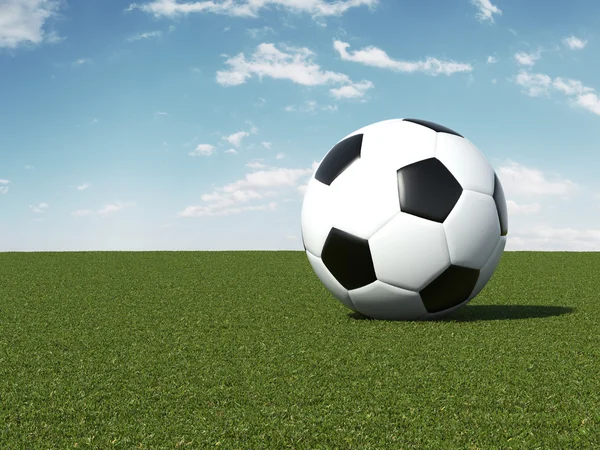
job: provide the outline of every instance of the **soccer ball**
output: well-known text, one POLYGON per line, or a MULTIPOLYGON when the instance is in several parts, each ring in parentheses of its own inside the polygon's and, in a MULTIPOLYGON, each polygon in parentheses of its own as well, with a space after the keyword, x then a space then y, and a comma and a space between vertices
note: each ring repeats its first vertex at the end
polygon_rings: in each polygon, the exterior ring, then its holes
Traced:
POLYGON ((455 311, 466 304, 482 290, 496 269, 505 247, 508 223, 506 201, 500 181, 485 157, 472 143, 451 129, 428 121, 413 119, 394 119, 371 124, 352 133, 336 144, 320 162, 306 188, 302 206, 301 223, 303 245, 312 268, 325 287, 345 306, 366 316, 378 319, 397 320, 438 319, 455 311))

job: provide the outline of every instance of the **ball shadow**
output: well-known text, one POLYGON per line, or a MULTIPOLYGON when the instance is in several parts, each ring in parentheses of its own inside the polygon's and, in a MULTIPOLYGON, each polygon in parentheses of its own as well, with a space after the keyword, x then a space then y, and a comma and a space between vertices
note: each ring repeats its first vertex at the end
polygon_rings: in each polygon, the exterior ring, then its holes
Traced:
POLYGON ((444 321, 469 322, 474 321, 497 320, 508 320, 538 318, 543 318, 563 315, 572 313, 575 309, 571 307, 540 305, 468 305, 458 310, 455 313, 439 320, 444 321))
MULTIPOLYGON (((448 316, 432 321, 447 322, 468 322, 492 320, 509 320, 552 317, 572 313, 575 309, 571 307, 539 305, 467 305, 448 316)), ((356 312, 350 312, 347 317, 357 320, 376 320, 356 312)))

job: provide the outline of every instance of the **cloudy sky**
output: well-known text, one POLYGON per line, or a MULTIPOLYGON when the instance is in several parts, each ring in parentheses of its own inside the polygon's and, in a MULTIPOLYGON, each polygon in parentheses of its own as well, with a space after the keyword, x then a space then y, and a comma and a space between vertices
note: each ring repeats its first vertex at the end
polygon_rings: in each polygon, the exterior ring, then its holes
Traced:
POLYGON ((434 121, 458 131, 479 147, 495 168, 507 193, 510 221, 507 249, 600 250, 600 1, 580 0, 570 3, 551 0, 334 0, 164 0, 131 2, 111 0, 0 0, 0 250, 108 250, 301 249, 300 218, 303 188, 315 165, 340 138, 367 124, 391 118, 414 117, 434 121))

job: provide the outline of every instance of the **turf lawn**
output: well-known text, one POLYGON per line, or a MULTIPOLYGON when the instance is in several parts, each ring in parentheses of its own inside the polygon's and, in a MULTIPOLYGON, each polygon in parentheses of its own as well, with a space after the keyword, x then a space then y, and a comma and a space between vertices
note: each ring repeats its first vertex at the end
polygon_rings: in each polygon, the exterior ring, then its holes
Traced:
POLYGON ((344 308, 320 285, 303 252, 104 252, 96 253, 1 253, 0 261, 0 449, 135 448, 330 449, 573 449, 600 448, 600 253, 505 253, 493 279, 475 300, 446 320, 431 322, 390 322, 369 320, 344 308))

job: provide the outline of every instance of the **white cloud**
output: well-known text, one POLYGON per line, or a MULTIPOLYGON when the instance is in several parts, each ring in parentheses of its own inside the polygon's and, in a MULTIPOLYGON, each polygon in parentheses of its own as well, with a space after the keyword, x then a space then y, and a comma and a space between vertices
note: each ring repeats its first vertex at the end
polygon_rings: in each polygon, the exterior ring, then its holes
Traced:
POLYGON ((260 36, 264 36, 268 34, 276 34, 275 30, 272 27, 268 26, 264 26, 261 28, 256 28, 246 29, 246 31, 250 36, 252 38, 256 38, 260 36))
POLYGON ((363 97, 366 91, 374 87, 373 83, 369 81, 361 81, 363 82, 353 83, 337 88, 333 88, 329 91, 331 95, 337 99, 341 99, 344 98, 348 99, 359 98, 363 97))
POLYGON ((261 143, 266 149, 271 150, 272 146, 272 143, 270 142, 263 141, 265 142, 261 142, 261 143))
POLYGON ((49 207, 50 206, 46 203, 40 203, 37 205, 30 205, 29 208, 35 213, 42 213, 46 211, 49 207))
POLYGON ((221 2, 209 0, 190 2, 179 2, 175 0, 156 0, 149 3, 143 4, 132 3, 126 11, 137 9, 152 14, 156 17, 176 17, 193 13, 211 13, 239 17, 253 18, 258 17, 260 10, 272 7, 280 8, 293 13, 306 13, 314 17, 335 16, 341 15, 351 8, 363 6, 375 7, 379 0, 338 0, 332 3, 322 0, 252 0, 241 1, 229 0, 221 2))
POLYGON ((76 189, 81 191, 84 190, 88 189, 90 186, 90 184, 88 183, 84 183, 82 184, 77 186, 76 189))
POLYGON ((282 153, 277 153, 275 156, 276 159, 279 160, 284 158, 286 156, 282 153))
POLYGON ((27 170, 33 170, 34 168, 34 166, 32 165, 26 165, 23 167, 27 170))
POLYGON ((238 203, 242 203, 257 199, 261 199, 266 196, 254 190, 247 189, 249 190, 240 190, 230 193, 226 193, 215 191, 209 194, 203 194, 201 197, 202 201, 211 202, 220 206, 230 206, 238 203))
POLYGON ((202 195, 201 200, 207 204, 198 206, 191 206, 186 208, 177 215, 181 217, 228 215, 240 213, 246 211, 251 211, 271 209, 275 209, 276 204, 274 201, 267 204, 244 206, 239 205, 257 200, 260 200, 277 195, 273 192, 259 192, 253 189, 242 189, 231 192, 225 192, 221 189, 211 193, 202 195))
POLYGON ((494 14, 501 15, 502 11, 496 6, 492 4, 490 0, 471 0, 471 3, 478 9, 478 13, 476 14, 476 18, 481 22, 490 21, 488 22, 494 23, 494 14))
POLYGON ((320 105, 315 101, 305 101, 302 105, 298 106, 294 105, 288 105, 283 109, 287 112, 300 112, 313 113, 317 111, 322 111, 333 112, 338 110, 337 105, 320 105))
POLYGON ((47 32, 43 29, 49 20, 57 15, 60 7, 60 1, 48 0, 3 0, 0 4, 0 48, 4 48, 15 49, 21 45, 28 44, 38 45, 44 42, 55 42, 61 39, 53 31, 47 32))
POLYGON ((357 62, 366 65, 380 68, 389 69, 400 72, 422 72, 431 75, 451 75, 458 72, 471 72, 473 69, 470 64, 460 63, 452 61, 442 61, 435 58, 429 57, 422 61, 399 61, 391 59, 384 50, 372 46, 366 47, 360 50, 356 50, 351 53, 347 50, 350 44, 337 40, 333 44, 343 60, 357 62))
POLYGON ((9 188, 10 181, 5 179, 0 179, 0 194, 5 194, 8 192, 9 188))
POLYGON ((518 204, 514 201, 510 200, 507 200, 507 208, 509 216, 516 215, 525 214, 523 215, 535 214, 541 210, 541 206, 539 203, 525 204, 518 204))
POLYGON ((189 152, 189 155, 194 156, 208 156, 212 155, 215 151, 216 150, 214 146, 210 144, 199 144, 194 150, 189 152))
POLYGON ((499 177, 506 194, 507 198, 520 197, 543 196, 558 196, 567 198, 580 188, 577 184, 569 180, 556 175, 550 181, 542 171, 526 167, 514 161, 508 161, 507 163, 499 167, 497 173, 499 177))
POLYGON ((525 93, 530 96, 535 97, 548 94, 552 84, 552 78, 546 74, 536 73, 532 73, 525 71, 521 71, 514 79, 517 84, 525 88, 525 93))
POLYGON ((92 63, 92 59, 90 58, 80 58, 72 62, 72 66, 76 67, 81 66, 92 63))
POLYGON ((569 97, 571 105, 583 108, 597 115, 600 115, 600 99, 594 88, 585 86, 580 80, 557 78, 552 79, 549 75, 538 73, 531 73, 526 71, 522 71, 514 78, 514 82, 524 88, 524 93, 530 96, 535 97, 543 95, 549 95, 553 92, 559 92, 569 97))
POLYGON ((181 217, 190 217, 238 214, 246 211, 269 210, 275 209, 276 202, 256 205, 240 206, 242 204, 277 196, 283 195, 287 189, 294 189, 312 175, 317 163, 313 163, 312 168, 305 169, 270 168, 249 173, 242 179, 219 188, 210 193, 202 195, 201 200, 206 204, 187 207, 177 215, 181 217))
POLYGON ((269 170, 250 173, 243 179, 227 185, 223 187, 223 192, 233 192, 240 189, 259 188, 291 187, 295 186, 298 180, 313 173, 313 169, 299 169, 275 168, 269 170))
POLYGON ((156 38, 160 38, 162 36, 162 32, 159 30, 155 30, 157 31, 146 32, 142 32, 129 37, 128 39, 126 40, 131 42, 141 40, 156 38))
POLYGON ((108 204, 101 208, 97 211, 97 214, 101 216, 106 216, 111 215, 115 213, 124 209, 127 205, 123 203, 118 203, 114 204, 108 204))
POLYGON ((488 56, 487 60, 487 64, 493 64, 497 63, 498 59, 493 56, 488 56))
POLYGON ((518 64, 521 65, 530 67, 534 65, 541 57, 541 53, 538 49, 538 51, 532 53, 520 52, 516 53, 514 57, 518 64))
POLYGON ((582 49, 587 45, 588 41, 586 40, 582 40, 574 36, 571 36, 564 39, 563 42, 568 47, 573 50, 578 50, 582 49))
POLYGON ((226 149, 225 153, 230 154, 238 154, 238 151, 234 150, 236 149, 231 148, 227 150, 226 149))
POLYGON ((575 103, 579 106, 597 115, 600 115, 600 99, 597 94, 593 93, 589 93, 587 94, 581 95, 576 98, 575 103))
POLYGON ((262 169, 267 167, 266 165, 257 161, 253 161, 255 162, 250 162, 246 164, 246 167, 248 167, 252 169, 262 169))
POLYGON ((567 95, 579 95, 583 94, 592 93, 594 89, 584 86, 581 81, 578 80, 557 78, 553 80, 552 87, 557 90, 567 95))
POLYGON ((561 228, 557 228, 547 224, 536 224, 522 227, 508 234, 507 246, 507 250, 558 251, 596 251, 600 250, 600 229, 576 229, 568 227, 561 228))
POLYGON ((244 131, 240 131, 224 137, 222 138, 232 145, 239 147, 243 138, 248 136, 250 135, 248 132, 244 131))
POLYGON ((154 113, 155 117, 163 116, 167 116, 168 114, 165 112, 161 111, 157 111, 154 113))
POLYGON ((260 79, 264 77, 270 77, 276 79, 286 79, 298 84, 306 86, 314 86, 328 84, 334 84, 351 83, 350 78, 345 74, 322 70, 312 59, 314 53, 307 48, 301 48, 281 46, 284 51, 277 49, 273 43, 260 43, 251 58, 247 59, 243 52, 226 60, 226 65, 230 66, 230 71, 217 71, 216 78, 217 82, 224 86, 232 86, 244 84, 247 79, 255 75, 260 79))
POLYGON ((564 210, 567 205, 563 203, 559 210, 553 200, 559 199, 568 200, 570 204, 575 201, 574 194, 581 190, 581 186, 557 174, 549 174, 537 169, 526 167, 513 161, 509 161, 498 168, 497 173, 502 182, 507 198, 507 206, 509 217, 509 228, 507 250, 547 250, 580 251, 600 249, 600 230, 587 230, 571 228, 567 225, 557 226, 548 221, 556 211, 564 210))
POLYGON ((122 202, 118 201, 111 204, 107 204, 98 210, 84 209, 77 210, 71 213, 71 215, 76 216, 80 216, 97 215, 101 217, 107 217, 134 205, 134 203, 128 202, 122 202))
POLYGON ((210 205, 206 206, 191 206, 186 208, 177 215, 180 217, 190 217, 213 216, 231 215, 249 211, 271 211, 275 210, 277 206, 277 202, 270 202, 267 204, 252 206, 248 206, 228 208, 214 208, 210 205))

